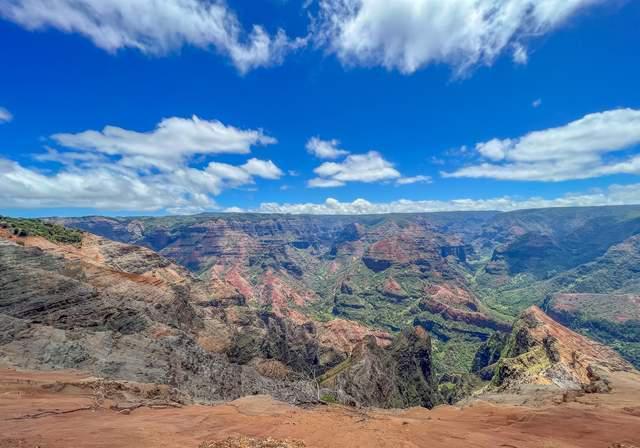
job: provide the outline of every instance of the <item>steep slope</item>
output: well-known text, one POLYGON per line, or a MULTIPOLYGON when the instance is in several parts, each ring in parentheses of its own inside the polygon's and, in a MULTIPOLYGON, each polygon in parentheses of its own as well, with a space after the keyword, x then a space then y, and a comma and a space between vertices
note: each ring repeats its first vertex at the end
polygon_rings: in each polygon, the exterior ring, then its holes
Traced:
POLYGON ((595 340, 612 346, 628 360, 638 368, 640 368, 640 296, 633 294, 597 294, 575 293, 561 293, 550 296, 543 305, 548 314, 561 323, 595 340))
POLYGON ((615 348, 628 360, 640 367, 640 302, 634 298, 640 291, 640 235, 635 235, 611 247, 601 256, 590 262, 557 274, 548 279, 539 281, 528 281, 520 277, 516 277, 503 285, 477 291, 488 305, 507 314, 512 314, 525 307, 535 304, 541 306, 564 324, 590 337, 615 348))
POLYGON ((516 314, 523 309, 533 304, 541 305, 547 296, 561 292, 603 294, 626 293, 640 292, 640 234, 636 234, 608 248, 604 254, 586 263, 571 269, 556 273, 551 277, 541 280, 532 277, 525 274, 511 277, 503 275, 492 275, 480 270, 476 277, 476 286, 475 290, 490 306, 507 314, 516 314))
POLYGON ((495 365, 492 385, 501 389, 513 389, 525 385, 542 385, 564 390, 580 389, 590 392, 606 392, 610 390, 609 377, 611 373, 632 371, 633 367, 619 356, 614 350, 586 338, 564 327, 549 317, 539 307, 531 307, 523 313, 515 324, 511 335, 502 351, 500 359, 495 365))
MULTIPOLYGON (((106 240, 90 234, 83 234, 78 244, 60 244, 39 236, 17 235, 5 228, 0 231, 0 359, 23 368, 74 368, 87 370, 103 377, 169 385, 198 401, 228 400, 261 392, 294 403, 318 401, 318 392, 315 378, 345 360, 360 343, 367 338, 382 346, 390 345, 392 339, 388 334, 372 330, 350 321, 315 322, 300 313, 279 314, 247 306, 245 297, 229 285, 217 291, 211 291, 212 284, 194 278, 183 268, 147 249, 106 240)), ((348 395, 342 395, 345 401, 352 400, 348 395)))
MULTIPOLYGON (((3 359, 21 367, 36 368, 82 368, 109 377, 172 385, 188 393, 192 398, 206 401, 235 398, 250 393, 272 393, 288 400, 312 400, 311 386, 301 381, 283 387, 275 380, 261 376, 254 367, 234 363, 222 352, 225 344, 234 347, 237 337, 225 323, 226 313, 216 317, 215 308, 195 305, 206 304, 206 292, 179 267, 147 250, 110 242, 87 235, 80 248, 54 245, 37 237, 14 240, 0 237, 0 326, 3 330, 0 351, 3 359)), ((245 316, 258 326, 267 326, 254 316, 245 316)))
POLYGON ((336 400, 358 406, 367 403, 377 407, 390 407, 403 408, 417 406, 432 407, 440 401, 434 379, 430 337, 420 326, 413 329, 401 332, 388 348, 381 348, 372 337, 367 338, 356 347, 349 358, 320 378, 320 384, 335 391, 336 400))
POLYGON ((497 329, 508 330, 508 325, 488 312, 465 286, 469 260, 474 259, 474 251, 465 241, 473 238, 496 213, 445 213, 422 215, 397 215, 332 217, 259 215, 201 215, 189 217, 122 219, 100 218, 72 218, 60 222, 151 247, 197 273, 217 290, 231 286, 227 294, 241 294, 251 306, 294 318, 297 312, 325 321, 340 318, 358 322, 368 327, 395 333, 408 326, 421 325, 433 332, 439 345, 436 354, 442 364, 461 371, 469 370, 476 347, 497 329), (451 293, 433 292, 437 289, 451 293))
MULTIPOLYGON (((417 325, 426 328, 433 336, 435 358, 444 371, 463 373, 471 370, 475 351, 496 332, 505 333, 518 314, 531 305, 541 305, 551 295, 557 293, 640 294, 638 236, 640 232, 640 206, 547 209, 477 213, 472 212, 362 216, 305 216, 238 214, 208 214, 179 217, 145 218, 71 218, 57 221, 125 242, 143 245, 159 252, 203 279, 216 294, 243 297, 250 307, 295 320, 301 315, 325 322, 338 318, 357 322, 366 327, 394 334, 407 327, 417 325)), ((628 359, 636 360, 634 341, 599 338, 621 350, 628 359)))

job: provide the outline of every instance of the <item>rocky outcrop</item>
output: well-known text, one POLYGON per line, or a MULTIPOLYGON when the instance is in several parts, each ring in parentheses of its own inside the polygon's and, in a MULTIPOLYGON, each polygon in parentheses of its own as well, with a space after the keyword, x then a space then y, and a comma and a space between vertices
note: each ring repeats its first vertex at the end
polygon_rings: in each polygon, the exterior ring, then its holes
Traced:
POLYGON ((633 370, 632 366, 621 358, 615 351, 569 330, 553 320, 537 307, 532 307, 523 313, 517 321, 502 353, 501 358, 496 365, 492 384, 499 389, 513 389, 523 385, 536 385, 547 386, 562 390, 582 389, 588 392, 609 391, 608 375, 612 372, 633 370))
MULTIPOLYGON (((294 404, 318 400, 314 378, 346 360, 365 339, 370 338, 380 347, 389 345, 391 336, 345 320, 317 323, 299 313, 280 311, 275 295, 295 302, 295 295, 275 279, 266 285, 273 312, 251 308, 238 289, 217 278, 200 281, 175 264, 147 249, 113 242, 86 233, 78 246, 56 244, 41 238, 0 234, 0 359, 18 367, 40 369, 72 368, 85 370, 106 378, 169 385, 194 400, 204 402, 234 399, 245 395, 268 394, 294 404)), ((374 404, 361 396, 363 405, 374 404)))
POLYGON ((440 253, 443 258, 447 257, 452 256, 462 262, 466 262, 467 256, 467 248, 463 245, 448 245, 440 247, 440 253))
POLYGON ((484 328, 501 331, 509 331, 511 327, 507 324, 489 316, 480 310, 480 303, 474 296, 464 289, 455 285, 431 284, 425 290, 423 299, 419 302, 419 308, 432 314, 436 314, 447 320, 455 321, 484 328))
MULTIPOLYGON (((237 304, 244 303, 269 309, 282 317, 299 313, 331 315, 394 331, 407 324, 394 321, 413 300, 421 295, 421 289, 432 282, 443 284, 463 283, 462 266, 472 248, 466 244, 465 237, 492 214, 469 214, 469 227, 461 225, 463 215, 449 214, 402 216, 347 216, 343 217, 204 214, 186 217, 123 219, 99 218, 72 218, 60 221, 87 230, 98 230, 112 236, 147 246, 206 279, 217 301, 229 300, 237 304)), ((463 316, 484 325, 482 315, 463 316)), ((443 315, 452 315, 445 309, 443 315)))
POLYGON ((409 298, 408 294, 400 284, 392 277, 388 277, 384 282, 382 289, 382 294, 387 297, 395 301, 403 301, 409 298))
POLYGON ((539 278, 547 278, 559 264, 562 265, 568 257, 564 250, 550 235, 533 232, 530 232, 516 238, 508 244, 496 248, 492 257, 492 265, 497 266, 504 265, 510 274, 527 273, 535 276, 539 278))
POLYGON ((640 369, 640 314, 640 295, 634 294, 624 294, 562 293, 548 296, 544 303, 544 307, 547 313, 557 321, 570 328, 602 343, 613 345, 618 349, 622 356, 640 369))
POLYGON ((437 243, 444 238, 427 229, 416 225, 410 225, 405 228, 397 229, 392 227, 389 234, 375 240, 368 248, 362 259, 363 263, 371 270, 375 272, 381 272, 393 266, 404 267, 411 265, 415 265, 427 270, 442 262, 444 257, 437 243))
POLYGON ((417 327, 401 332, 387 348, 380 347, 373 336, 369 336, 355 348, 350 358, 321 377, 320 384, 334 393, 337 400, 350 405, 371 405, 383 408, 421 406, 432 407, 439 402, 437 387, 434 383, 430 337, 423 328, 417 327))
POLYGON ((483 343, 475 354, 472 366, 471 371, 477 375, 482 379, 487 381, 492 379, 495 370, 496 364, 499 361, 507 341, 507 335, 500 333, 494 333, 488 340, 483 343))
MULTIPOLYGON (((80 248, 55 246, 33 239, 0 239, 0 353, 4 361, 24 368, 72 368, 88 370, 103 377, 169 385, 199 401, 227 400, 250 394, 267 393, 287 401, 302 402, 314 400, 314 391, 310 381, 303 379, 276 380, 262 376, 247 358, 234 360, 233 353, 242 349, 241 328, 227 323, 238 310, 210 307, 202 284, 184 273, 180 268, 144 249, 102 241, 88 235, 80 248)), ((237 307, 244 311, 247 324, 264 333, 263 341, 254 357, 273 357, 288 361, 295 367, 313 357, 308 355, 304 329, 292 323, 290 329, 276 319, 259 318, 247 307, 237 307)))

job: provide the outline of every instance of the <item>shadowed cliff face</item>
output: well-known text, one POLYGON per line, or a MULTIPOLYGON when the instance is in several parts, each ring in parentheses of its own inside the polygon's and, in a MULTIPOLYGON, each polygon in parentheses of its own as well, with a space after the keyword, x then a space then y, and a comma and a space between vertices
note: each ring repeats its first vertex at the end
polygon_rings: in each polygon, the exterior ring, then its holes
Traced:
MULTIPOLYGON (((231 287, 214 292, 209 283, 195 278, 183 268, 147 249, 114 242, 85 233, 79 245, 57 244, 40 237, 18 237, 0 228, 0 356, 2 360, 23 368, 71 368, 87 370, 104 377, 173 386, 194 400, 207 402, 234 399, 245 395, 266 394, 295 403, 318 401, 318 389, 315 378, 349 358, 353 350, 366 339, 374 345, 388 346, 392 338, 386 333, 372 330, 347 320, 316 322, 301 313, 286 316, 248 306, 244 297, 231 287)), ((375 402, 390 407, 399 403, 383 397, 375 402)), ((364 405, 374 404, 366 396, 357 398, 364 405)), ((344 401, 354 401, 348 394, 343 394, 344 401)), ((414 378, 405 378, 406 385, 414 378)))
POLYGON ((361 406, 366 403, 383 408, 393 407, 402 408, 417 406, 432 407, 441 401, 435 385, 433 363, 431 352, 431 340, 425 330, 419 327, 402 331, 387 348, 381 348, 371 336, 356 346, 350 358, 325 374, 320 380, 322 386, 329 388, 338 400, 352 405, 361 406))

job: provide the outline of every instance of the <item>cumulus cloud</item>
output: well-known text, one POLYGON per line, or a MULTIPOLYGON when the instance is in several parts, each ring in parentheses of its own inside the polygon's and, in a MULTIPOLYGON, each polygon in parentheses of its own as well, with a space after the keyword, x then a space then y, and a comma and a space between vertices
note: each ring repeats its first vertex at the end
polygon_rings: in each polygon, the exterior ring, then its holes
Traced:
POLYGON ((13 120, 13 115, 6 109, 2 107, 0 107, 0 124, 9 122, 13 120))
POLYGON ((53 138, 62 148, 50 148, 34 156, 35 161, 54 163, 55 170, 48 166, 46 171, 24 166, 14 161, 0 158, 0 206, 11 208, 78 207, 105 210, 124 210, 147 211, 166 210, 171 213, 189 213, 216 208, 215 197, 225 190, 255 183, 255 178, 278 179, 284 174, 272 161, 253 158, 238 166, 214 161, 202 168, 192 166, 196 155, 228 153, 246 154, 253 146, 276 141, 257 130, 240 130, 216 121, 190 120, 172 118, 163 121, 154 132, 142 133, 111 127, 102 132, 86 131, 79 134, 56 134, 53 138))
POLYGON ((266 135, 260 130, 243 130, 215 121, 202 120, 195 116, 190 119, 175 117, 163 119, 154 130, 147 132, 132 131, 113 126, 107 126, 101 131, 90 130, 74 134, 59 133, 52 136, 53 140, 64 147, 101 153, 122 156, 126 165, 139 166, 172 167, 175 163, 195 154, 249 154, 253 145, 268 145, 276 143, 275 139, 266 135))
POLYGON ((133 48, 148 54, 159 55, 177 50, 186 45, 207 49, 213 49, 229 57, 237 69, 243 73, 255 68, 280 63, 288 52, 306 44, 304 39, 290 40, 282 29, 271 35, 261 26, 255 24, 249 33, 244 30, 236 15, 226 4, 224 0, 56 0, 0 0, 0 16, 32 31, 53 28, 70 33, 78 33, 89 39, 98 47, 111 52, 126 48, 133 48))
POLYGON ((276 166, 271 160, 266 161, 252 158, 241 167, 249 174, 254 176, 273 180, 278 179, 284 174, 281 169, 276 166))
POLYGON ((209 195, 221 192, 221 179, 198 170, 187 168, 183 168, 170 173, 143 176, 135 171, 109 165, 97 166, 90 169, 78 169, 71 167, 52 174, 26 168, 13 161, 0 159, 0 181, 4 187, 0 191, 0 203, 2 207, 15 208, 74 207, 108 210, 127 210, 148 211, 164 209, 179 210, 184 207, 195 207, 202 210, 211 207, 215 204, 209 195))
POLYGON ((451 173, 442 173, 446 177, 490 178, 505 180, 563 181, 573 179, 583 179, 615 174, 640 174, 640 155, 630 152, 640 144, 640 110, 628 109, 618 109, 588 115, 564 126, 529 133, 523 137, 512 139, 494 139, 477 144, 475 149, 481 160, 478 164, 468 166, 451 173))
POLYGON ((349 152, 338 147, 340 143, 337 139, 327 140, 322 140, 316 137, 312 137, 306 144, 306 148, 309 153, 321 159, 336 159, 349 154, 349 152))
POLYGON ((350 155, 341 162, 326 162, 314 169, 314 173, 319 177, 313 179, 308 182, 308 186, 313 187, 333 187, 345 185, 348 182, 363 182, 368 183, 396 179, 401 177, 399 171, 394 168, 392 164, 383 158, 381 154, 375 151, 370 151, 365 154, 356 154, 350 155))
POLYGON ((386 203, 378 203, 370 202, 364 199, 358 199, 352 202, 341 202, 332 198, 327 199, 324 203, 308 203, 294 204, 264 203, 257 209, 252 211, 264 213, 341 215, 360 214, 413 213, 452 211, 508 211, 522 209, 563 207, 617 205, 640 204, 640 183, 629 185, 612 185, 608 189, 581 193, 572 193, 552 199, 547 199, 534 197, 528 198, 518 198, 506 196, 487 199, 462 199, 446 201, 430 200, 417 201, 404 199, 386 203))
POLYGON ((547 33, 558 27, 580 11, 606 0, 353 0, 320 0, 320 13, 315 22, 315 34, 319 45, 325 45, 346 64, 379 65, 406 73, 411 73, 424 66, 435 63, 451 64, 459 74, 478 64, 490 65, 504 51, 511 49, 516 63, 525 63, 528 59, 526 45, 527 39, 547 33))

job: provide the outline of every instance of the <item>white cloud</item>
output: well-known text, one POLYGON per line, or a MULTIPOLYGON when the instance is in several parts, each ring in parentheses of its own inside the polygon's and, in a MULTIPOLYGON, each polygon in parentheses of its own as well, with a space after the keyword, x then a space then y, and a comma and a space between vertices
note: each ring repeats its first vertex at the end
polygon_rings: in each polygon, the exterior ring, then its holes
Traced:
POLYGON ((626 109, 618 109, 588 115, 564 126, 533 132, 516 139, 495 139, 475 145, 480 157, 488 161, 465 167, 452 173, 442 173, 446 177, 492 178, 506 180, 560 181, 574 179, 583 179, 615 174, 640 174, 640 155, 627 153, 640 143, 640 110, 626 109))
POLYGON ((45 173, 24 167, 13 161, 0 159, 0 183, 4 186, 0 190, 0 206, 10 208, 78 207, 112 210, 127 210, 148 211, 166 208, 177 210, 183 207, 212 208, 215 204, 208 194, 218 194, 221 190, 221 183, 220 179, 201 171, 189 168, 183 168, 172 173, 145 175, 116 166, 105 165, 87 169, 78 169, 70 167, 53 174, 45 173))
POLYGON ((483 156, 488 159, 497 161, 505 158, 506 152, 506 147, 511 144, 511 140, 505 140, 493 139, 489 141, 482 143, 478 143, 476 146, 476 150, 483 156))
POLYGON ((329 140, 322 140, 316 137, 313 137, 307 142, 306 147, 309 153, 314 155, 319 158, 324 159, 336 159, 349 154, 349 152, 338 147, 339 141, 335 139, 329 140))
POLYGON ((70 33, 78 33, 89 39, 97 46, 110 52, 125 48, 133 48, 148 54, 160 55, 177 50, 186 45, 207 49, 213 49, 229 57, 237 69, 243 73, 255 68, 280 63, 286 53, 305 44, 305 39, 290 40, 281 29, 274 35, 268 34, 262 26, 254 25, 250 32, 245 32, 234 12, 230 10, 224 0, 74 0, 0 0, 0 16, 12 21, 30 30, 53 28, 70 33))
POLYGON ((352 202, 343 202, 330 198, 323 203, 281 204, 275 203, 264 203, 257 209, 251 211, 264 213, 301 214, 318 214, 337 215, 360 214, 413 213, 419 213, 449 211, 486 211, 490 210, 505 211, 524 209, 558 207, 594 206, 613 205, 640 204, 640 183, 629 185, 612 185, 606 190, 583 193, 573 193, 551 199, 533 197, 529 198, 516 198, 507 196, 487 199, 462 199, 447 201, 430 200, 416 201, 404 199, 387 203, 373 203, 363 199, 358 199, 352 202))
POLYGON ((164 209, 172 213, 187 213, 217 208, 213 198, 227 189, 254 183, 254 176, 259 177, 275 178, 273 173, 251 174, 251 167, 257 165, 271 166, 273 162, 254 159, 254 163, 237 166, 213 162, 202 170, 187 166, 180 166, 169 172, 145 173, 109 161, 80 166, 69 165, 54 173, 39 171, 5 159, 0 159, 0 207, 13 208, 44 208, 51 207, 92 208, 102 210, 154 211, 164 209))
POLYGON ((408 177, 403 177, 396 180, 396 184, 399 185, 408 185, 418 183, 431 183, 433 179, 429 176, 419 175, 418 176, 408 177))
POLYGON ((153 131, 147 132, 132 131, 113 126, 107 126, 101 131, 90 130, 75 134, 55 134, 51 138, 64 147, 124 157, 123 164, 135 167, 153 166, 159 168, 168 169, 185 158, 197 154, 250 154, 252 145, 268 145, 276 143, 275 139, 266 135, 260 130, 243 130, 215 121, 202 120, 195 116, 190 119, 174 117, 162 120, 153 131))
POLYGON ((0 107, 0 124, 9 122, 13 120, 13 115, 6 109, 2 107, 0 107))
POLYGON ((516 64, 525 65, 528 63, 529 56, 526 48, 522 44, 516 43, 513 50, 513 60, 516 64))
POLYGON ((245 210, 239 207, 231 207, 224 209, 224 212, 227 213, 244 213, 245 211, 245 210))
POLYGON ((525 46, 527 39, 544 34, 558 27, 580 11, 606 0, 363 0, 320 0, 320 13, 315 22, 315 34, 319 45, 326 45, 346 64, 379 65, 406 73, 411 73, 424 66, 435 63, 451 64, 459 74, 478 64, 490 65, 506 49, 513 48, 513 58, 519 63, 526 62, 527 52, 525 46))
POLYGON ((281 169, 276 166, 271 160, 266 161, 253 158, 245 163, 242 167, 249 174, 254 176, 273 180, 278 179, 284 175, 281 169))
POLYGON ((362 182, 369 183, 400 178, 401 174, 394 168, 392 164, 383 158, 381 154, 375 151, 370 151, 365 154, 358 154, 350 155, 343 161, 339 163, 333 162, 325 162, 314 170, 318 177, 309 181, 307 186, 314 187, 333 187, 345 185, 348 182, 362 182))
POLYGON ((344 182, 333 179, 313 178, 306 183, 311 188, 328 188, 341 187, 347 184, 344 182))
POLYGON ((220 179, 228 182, 232 185, 237 186, 251 183, 252 179, 251 174, 241 167, 236 166, 224 163, 212 162, 206 167, 206 172, 220 179))
POLYGON ((17 208, 35 208, 58 207, 142 211, 166 210, 171 213, 189 213, 216 208, 215 197, 227 189, 254 184, 255 178, 278 179, 284 174, 272 161, 252 158, 239 166, 211 161, 205 168, 192 167, 195 156, 201 154, 237 153, 246 154, 257 144, 269 144, 276 141, 259 131, 238 129, 216 121, 188 120, 174 118, 165 120, 152 132, 142 133, 111 127, 102 132, 88 131, 78 134, 57 134, 54 138, 64 149, 47 148, 46 152, 34 155, 34 160, 57 164, 45 171, 23 165, 0 157, 0 207, 17 208))

